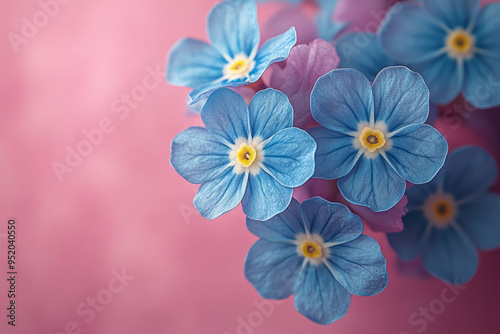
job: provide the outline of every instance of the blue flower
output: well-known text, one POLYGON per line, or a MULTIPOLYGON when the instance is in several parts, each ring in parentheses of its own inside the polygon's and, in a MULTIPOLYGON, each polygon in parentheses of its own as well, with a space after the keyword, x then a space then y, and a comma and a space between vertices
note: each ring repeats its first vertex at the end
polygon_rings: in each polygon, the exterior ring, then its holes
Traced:
POLYGON ((380 32, 382 45, 395 60, 422 74, 431 92, 431 100, 439 104, 451 103, 461 91, 467 100, 477 108, 489 108, 500 104, 500 37, 500 19, 500 3, 489 4, 480 9, 480 0, 422 0, 423 4, 411 3, 398 4, 392 7, 383 24, 380 32))
POLYGON ((316 197, 299 204, 294 198, 286 211, 265 222, 258 222, 247 218, 247 228, 260 239, 249 250, 245 263, 245 275, 263 298, 274 299, 284 299, 294 294, 296 310, 311 320, 320 324, 329 324, 343 317, 348 311, 352 294, 360 296, 370 296, 382 292, 388 284, 388 277, 385 260, 378 244, 374 239, 362 234, 363 226, 361 219, 341 204, 328 202, 322 198, 316 197))
POLYGON ((216 5, 209 14, 207 20, 207 26, 208 36, 212 45, 190 38, 182 39, 175 44, 170 52, 167 68, 167 81, 174 85, 187 86, 193 88, 189 95, 189 104, 195 103, 206 97, 214 90, 221 87, 240 86, 258 81, 264 72, 271 64, 285 60, 296 41, 295 29, 291 28, 286 32, 269 40, 259 49, 260 35, 257 19, 256 3, 252 0, 227 0, 216 5))
POLYGON ((448 145, 443 136, 431 126, 424 124, 429 112, 429 92, 421 76, 403 67, 389 67, 380 72, 372 86, 366 77, 355 69, 339 69, 331 71, 318 80, 311 95, 311 105, 312 115, 323 127, 312 128, 308 131, 317 143, 315 177, 326 179, 339 179, 338 186, 343 196, 351 203, 366 206, 376 212, 385 211, 393 207, 403 197, 406 187, 406 180, 418 184, 429 182, 441 168, 446 157, 448 145))
POLYGON ((458 149, 451 153, 445 165, 433 181, 427 184, 415 186, 407 190, 409 212, 403 217, 404 229, 401 233, 388 234, 389 243, 403 260, 411 260, 420 255, 424 266, 429 273, 442 280, 456 284, 462 284, 470 280, 476 273, 479 259, 476 249, 489 250, 500 246, 500 195, 487 192, 494 183, 498 172, 495 161, 489 154, 479 147, 470 146, 458 149))
POLYGON ((211 94, 201 112, 201 117, 206 127, 191 127, 177 135, 172 141, 170 161, 175 170, 189 182, 201 185, 194 199, 194 205, 204 218, 213 219, 234 208, 241 202, 244 211, 247 216, 257 220, 266 220, 285 210, 291 201, 293 188, 300 186, 310 178, 314 171, 314 155, 316 148, 315 142, 305 131, 293 127, 293 110, 285 94, 270 88, 259 92, 252 98, 249 107, 240 95, 229 89, 220 89, 211 94))

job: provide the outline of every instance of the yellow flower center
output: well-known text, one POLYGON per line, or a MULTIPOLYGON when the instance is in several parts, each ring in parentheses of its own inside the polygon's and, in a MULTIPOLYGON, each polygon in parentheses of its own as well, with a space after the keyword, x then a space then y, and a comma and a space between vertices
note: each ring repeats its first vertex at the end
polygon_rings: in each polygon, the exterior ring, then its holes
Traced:
POLYGON ((457 213, 457 205, 452 195, 446 194, 439 195, 431 195, 424 205, 424 214, 429 221, 438 227, 444 228, 451 223, 453 223, 457 213))
POLYGON ((248 77, 250 73, 253 69, 255 65, 255 61, 252 60, 243 54, 239 54, 227 64, 224 68, 224 77, 229 80, 239 79, 248 77))
POLYGON ((305 257, 314 259, 319 258, 323 255, 322 246, 312 240, 303 240, 301 243, 300 247, 301 251, 305 257))
POLYGON ((255 148, 251 145, 246 143, 242 143, 236 153, 236 159, 237 163, 238 163, 244 167, 250 167, 256 159, 257 157, 257 153, 255 148))
POLYGON ((370 128, 371 127, 365 127, 359 136, 359 140, 361 144, 361 146, 368 150, 371 154, 372 153, 379 149, 383 148, 386 143, 385 135, 382 131, 370 128))
POLYGON ((464 30, 460 29, 456 29, 450 33, 447 37, 446 42, 446 46, 449 56, 453 58, 470 58, 473 56, 475 45, 475 38, 471 34, 464 30))

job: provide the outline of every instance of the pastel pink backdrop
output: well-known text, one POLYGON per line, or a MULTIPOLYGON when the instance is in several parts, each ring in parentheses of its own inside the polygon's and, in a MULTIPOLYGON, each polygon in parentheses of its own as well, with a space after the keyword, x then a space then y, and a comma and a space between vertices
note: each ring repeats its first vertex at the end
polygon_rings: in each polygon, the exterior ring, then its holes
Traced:
MULTIPOLYGON (((129 112, 114 112, 124 94, 137 93, 150 70, 164 71, 167 50, 180 38, 186 36, 205 38, 205 15, 216 1, 198 0, 171 1, 151 0, 74 0, 60 6, 59 11, 16 53, 8 38, 9 33, 21 34, 23 16, 31 19, 41 8, 37 0, 3 0, 0 6, 1 59, 0 98, 2 120, 0 124, 0 268, 0 333, 63 334, 68 323, 75 321, 82 333, 97 334, 107 333, 236 334, 242 319, 253 324, 247 334, 304 333, 418 333, 409 321, 410 314, 439 301, 445 285, 436 279, 401 274, 395 254, 388 246, 384 235, 367 232, 378 240, 387 259, 390 277, 388 289, 372 298, 354 297, 347 316, 330 326, 315 325, 295 311, 292 298, 274 307, 273 311, 259 317, 257 305, 263 301, 242 274, 246 251, 256 239, 246 230, 243 213, 239 208, 214 221, 206 221, 194 212, 192 201, 196 188, 177 175, 169 164, 169 143, 176 134, 189 126, 201 124, 200 118, 186 115, 184 104, 188 89, 169 86, 163 81, 129 112), (6 224, 9 217, 16 217, 18 226, 18 293, 17 324, 15 328, 6 325, 6 224), (98 128, 103 119, 110 119, 112 129, 71 172, 63 174, 61 183, 53 169, 53 162, 65 163, 68 146, 75 150, 85 138, 82 131, 98 128), (89 322, 76 309, 90 297, 103 296, 114 276, 113 269, 135 277, 89 322)), ((493 333, 497 327, 500 305, 499 268, 500 252, 482 253, 479 272, 462 293, 427 325, 425 333, 493 333)), ((260 6, 260 17, 263 22, 279 5, 260 6)))

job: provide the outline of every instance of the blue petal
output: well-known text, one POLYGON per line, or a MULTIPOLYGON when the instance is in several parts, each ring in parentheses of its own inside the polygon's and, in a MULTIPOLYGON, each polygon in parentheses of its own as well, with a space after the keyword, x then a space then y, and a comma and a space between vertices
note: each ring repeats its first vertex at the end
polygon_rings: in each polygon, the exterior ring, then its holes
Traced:
POLYGON ((215 48, 224 55, 232 59, 237 55, 242 53, 248 56, 257 50, 260 39, 260 34, 257 19, 257 10, 256 3, 252 0, 228 0, 217 4, 210 12, 207 19, 207 30, 208 36, 215 48))
POLYGON ((452 226, 440 229, 433 228, 429 236, 429 242, 422 255, 422 261, 426 269, 433 275, 442 280, 455 284, 463 284, 470 280, 477 271, 479 259, 476 249, 470 239, 460 230, 452 226))
POLYGON ((303 260, 297 253, 296 246, 292 244, 271 242, 260 239, 250 249, 245 260, 245 276, 263 298, 274 299, 280 300, 289 297, 293 292, 294 288, 303 260))
POLYGON ((480 5, 480 0, 437 0, 423 0, 424 5, 429 12, 438 20, 444 23, 448 28, 453 29, 460 27, 464 29, 468 28, 470 23, 473 21, 478 14, 480 5))
POLYGON ((451 153, 443 169, 444 178, 443 191, 453 194, 458 201, 485 193, 494 183, 497 177, 498 171, 495 161, 491 155, 481 148, 473 146, 468 146, 456 150, 451 153))
POLYGON ((386 261, 381 251, 378 243, 373 239, 365 235, 361 235, 357 238, 349 242, 339 245, 330 248, 331 255, 328 259, 328 264, 336 280, 352 294, 360 296, 371 296, 382 292, 386 287, 388 283, 388 274, 386 268, 386 261))
POLYGON ((456 61, 452 59, 446 54, 433 59, 416 64, 410 64, 409 67, 421 74, 429 88, 431 94, 430 98, 431 102, 438 104, 447 104, 453 101, 458 95, 462 89, 464 84, 464 68, 456 61))
MULTIPOLYGON (((427 220, 424 216, 422 210, 412 210, 402 217, 404 225, 403 231, 398 233, 393 233, 387 234, 389 243, 401 259, 409 261, 414 259, 421 254, 428 240, 428 234, 427 230, 429 224, 427 220)), ((419 186, 408 189, 411 190, 419 186)))
POLYGON ((429 182, 437 174, 444 164, 448 150, 448 145, 446 139, 435 129, 429 125, 425 124, 416 124, 405 127, 389 139, 392 141, 392 147, 385 152, 387 161, 400 176, 411 183, 420 184, 429 182))
POLYGON ((498 20, 500 13, 500 3, 489 3, 481 9, 476 25, 471 33, 476 37, 476 47, 482 50, 485 50, 498 57, 500 53, 500 39, 497 37, 500 32, 500 20, 498 20))
POLYGON ((300 233, 305 233, 301 217, 301 206, 299 202, 293 198, 292 198, 291 202, 287 209, 283 212, 266 221, 267 222, 257 221, 253 220, 247 217, 246 221, 248 230, 258 237, 269 241, 273 241, 296 240, 296 235, 300 233))
MULTIPOLYGON (((398 63, 407 65, 417 63, 435 58, 439 51, 443 49, 447 33, 443 26, 427 11, 421 5, 408 3, 401 3, 393 6, 389 11, 384 22, 380 28, 379 32, 383 48, 387 50, 388 54, 394 58, 398 63)), ((416 70, 413 66, 409 67, 416 70)))
POLYGON ((249 114, 250 126, 252 137, 261 137, 263 141, 269 138, 281 130, 287 128, 292 127, 293 123, 293 109, 286 95, 279 91, 270 88, 256 93, 250 102, 249 107, 249 114))
POLYGON ((297 38, 295 28, 292 27, 284 33, 266 41, 259 50, 255 59, 256 64, 254 70, 250 74, 250 82, 257 82, 268 67, 277 62, 283 61, 287 59, 291 49, 295 45, 297 38))
POLYGON ((193 89, 188 95, 188 103, 190 106, 195 104, 199 102, 204 99, 206 100, 211 94, 215 90, 226 87, 235 87, 245 85, 249 83, 248 78, 242 78, 240 79, 235 79, 230 82, 227 80, 218 80, 211 82, 207 84, 201 85, 193 89))
POLYGON ((248 178, 248 186, 242 201, 243 212, 250 218, 254 220, 265 221, 282 212, 288 207, 292 198, 293 189, 282 185, 266 172, 262 170, 256 175, 250 174, 248 178))
POLYGON ((210 95, 201 112, 201 117, 207 129, 217 138, 227 145, 233 145, 238 138, 249 138, 249 116, 248 107, 244 99, 237 93, 229 89, 222 88, 216 91, 210 95))
POLYGON ((312 234, 318 234, 322 237, 324 242, 332 242, 336 244, 341 244, 353 240, 360 236, 363 230, 363 225, 360 217, 350 212, 348 208, 342 204, 329 202, 319 197, 315 197, 302 203, 302 219, 305 225, 305 229, 312 234))
POLYGON ((338 0, 316 0, 320 7, 319 13, 316 17, 316 23, 318 31, 318 37, 326 41, 330 41, 334 39, 348 26, 348 22, 336 22, 333 18, 334 13, 337 6, 338 0))
MULTIPOLYGON (((406 190, 406 194, 408 199, 408 207, 410 208, 415 207, 419 207, 423 205, 430 195, 437 192, 439 182, 436 182, 438 177, 436 176, 432 181, 426 184, 416 185, 406 190)), ((442 174, 444 169, 443 169, 437 174, 442 174)))
POLYGON ((166 74, 167 80, 170 84, 190 87, 194 88, 211 83, 220 79, 223 75, 223 68, 226 62, 219 52, 210 45, 204 42, 187 38, 189 39, 182 39, 174 45, 170 51, 166 74))
POLYGON ((405 67, 399 66, 383 69, 377 76, 373 84, 373 89, 375 112, 375 121, 381 121, 387 124, 389 131, 394 131, 408 125, 425 122, 429 114, 429 91, 422 77, 417 73, 412 71, 405 67))
POLYGON ((317 144, 317 148, 315 158, 315 162, 316 166, 315 170, 314 177, 331 180, 339 178, 349 173, 359 159, 358 150, 354 146, 352 141, 356 138, 332 131, 322 127, 308 129, 308 133, 313 137, 317 144))
MULTIPOLYGON (((495 107, 500 105, 500 66, 497 65, 500 63, 500 54, 496 53, 486 54, 485 55, 477 53, 474 57, 465 63, 465 77, 464 81, 463 94, 466 100, 475 107, 483 109, 495 107)), ((500 32, 498 30, 497 37, 500 32)))
POLYGON ((373 108, 373 95, 370 83, 366 77, 359 71, 352 69, 338 69, 331 71, 318 79, 313 89, 311 97, 311 109, 313 117, 322 125, 330 130, 342 133, 348 133, 354 131, 358 131, 358 124, 361 122, 368 122, 373 108))
POLYGON ((329 324, 345 316, 350 306, 351 295, 332 275, 328 268, 323 264, 316 265, 308 264, 300 273, 295 286, 295 306, 298 311, 310 320, 323 325, 329 324))
POLYGON ((230 149, 219 141, 203 127, 190 127, 177 135, 171 142, 171 155, 170 160, 171 164, 176 171, 189 182, 199 184, 212 180, 220 176, 227 167, 230 162, 229 157, 230 149))
POLYGON ((294 188, 300 186, 313 176, 315 166, 314 157, 316 149, 316 143, 312 137, 305 131, 297 128, 288 128, 280 131, 268 140, 263 149, 264 153, 264 159, 262 163, 267 171, 280 183, 285 186, 294 188))
POLYGON ((341 60, 338 67, 341 68, 353 68, 361 72, 371 81, 373 81, 379 72, 384 68, 396 65, 395 61, 387 56, 382 49, 375 34, 367 33, 359 33, 351 32, 342 36, 337 43, 335 47, 341 60))
POLYGON ((248 178, 246 173, 238 174, 234 173, 232 168, 228 168, 223 175, 216 179, 207 182, 201 185, 194 199, 194 204, 196 208, 205 219, 214 219, 236 207, 241 201, 245 192, 247 185, 248 178))
POLYGON ((465 233, 469 236, 476 247, 482 250, 491 250, 500 246, 500 223, 499 219, 500 215, 500 195, 496 194, 486 194, 475 199, 460 206, 457 217, 457 222, 463 229, 465 233))
POLYGON ((339 179, 338 184, 339 189, 346 200, 354 204, 366 206, 376 212, 386 211, 393 207, 400 201, 404 194, 406 186, 405 180, 399 176, 385 160, 380 155, 374 158, 368 158, 362 157, 349 174, 339 179))

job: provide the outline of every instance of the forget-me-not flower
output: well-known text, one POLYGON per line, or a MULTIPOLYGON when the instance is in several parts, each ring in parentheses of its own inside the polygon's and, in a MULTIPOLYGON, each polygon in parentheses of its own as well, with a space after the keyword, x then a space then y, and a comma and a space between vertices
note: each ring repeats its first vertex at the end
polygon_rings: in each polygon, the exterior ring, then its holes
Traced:
POLYGON ((309 132, 317 142, 315 177, 326 179, 338 179, 338 187, 345 199, 354 204, 366 206, 376 212, 385 211, 395 206, 405 193, 406 181, 417 184, 429 182, 442 167, 448 150, 447 142, 441 134, 431 126, 425 124, 429 111, 429 92, 421 76, 404 67, 389 67, 379 73, 372 86, 366 77, 355 69, 339 69, 331 71, 318 80, 311 95, 311 105, 312 115, 323 127, 311 128, 309 132))
POLYGON ((403 217, 404 229, 401 233, 388 234, 390 244, 403 260, 412 260, 421 255, 422 262, 427 271, 438 278, 456 284, 462 284, 470 280, 477 271, 479 258, 476 249, 489 250, 500 246, 500 195, 488 192, 489 188, 495 183, 498 171, 495 161, 489 154, 479 147, 467 146, 456 150, 450 154, 444 167, 430 183, 423 185, 417 185, 407 190, 409 212, 403 217))
POLYGON ((318 196, 299 204, 294 198, 286 211, 265 222, 254 221, 247 218, 247 228, 260 239, 249 250, 245 263, 245 275, 262 297, 270 299, 285 299, 294 293, 295 307, 299 312, 314 322, 321 324, 329 324, 343 317, 348 311, 352 294, 360 296, 369 296, 377 294, 384 290, 388 282, 386 263, 378 244, 374 239, 362 234, 363 226, 361 219, 349 211, 347 207, 341 204, 328 202, 318 196))
POLYGON ((397 62, 408 66, 423 76, 431 92, 431 101, 440 104, 451 103, 461 92, 467 100, 477 108, 489 108, 500 104, 500 20, 500 3, 489 4, 480 9, 480 0, 422 0, 422 3, 401 3, 392 7, 380 31, 382 45, 397 62))
POLYGON ((194 199, 194 205, 204 218, 213 219, 234 208, 241 202, 244 211, 247 216, 257 220, 266 220, 285 210, 291 201, 293 188, 300 186, 308 180, 314 172, 314 155, 316 148, 315 142, 305 131, 293 127, 293 109, 285 94, 272 89, 268 89, 258 92, 247 105, 243 97, 230 89, 222 88, 211 94, 201 112, 201 117, 206 127, 191 127, 177 135, 173 140, 171 146, 171 163, 175 170, 189 182, 201 185, 194 199))
POLYGON ((259 49, 260 35, 259 26, 257 20, 257 10, 255 0, 226 0, 216 5, 209 14, 207 20, 207 30, 211 45, 202 41, 189 38, 182 39, 174 45, 170 53, 167 68, 167 81, 174 85, 187 86, 193 88, 189 95, 189 104, 195 103, 206 97, 214 90, 221 87, 227 87, 240 86, 258 81, 264 72, 271 64, 285 60, 296 41, 296 33, 293 27, 284 33, 269 40, 259 49))

